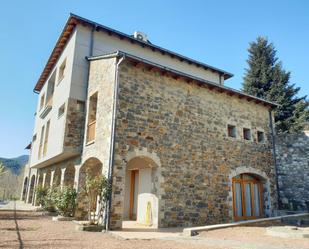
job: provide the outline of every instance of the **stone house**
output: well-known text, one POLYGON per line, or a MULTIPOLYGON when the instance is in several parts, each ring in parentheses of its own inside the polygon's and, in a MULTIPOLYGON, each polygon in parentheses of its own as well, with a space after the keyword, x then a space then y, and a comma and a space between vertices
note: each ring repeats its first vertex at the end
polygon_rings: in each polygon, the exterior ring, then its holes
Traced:
MULTIPOLYGON (((144 33, 136 32, 131 36, 109 28, 78 16, 71 14, 34 89, 39 94, 29 164, 30 171, 25 180, 27 190, 22 198, 35 205, 35 186, 73 185, 80 192, 85 182, 85 173, 87 169, 94 175, 105 174, 112 183, 112 194, 106 222, 111 229, 121 228, 124 221, 133 220, 139 223, 156 227, 187 226, 218 223, 271 216, 277 204, 273 147, 273 109, 275 104, 224 86, 224 81, 230 78, 232 74, 165 49, 152 44, 144 33)), ((83 199, 80 195, 77 216, 83 217, 83 199)))

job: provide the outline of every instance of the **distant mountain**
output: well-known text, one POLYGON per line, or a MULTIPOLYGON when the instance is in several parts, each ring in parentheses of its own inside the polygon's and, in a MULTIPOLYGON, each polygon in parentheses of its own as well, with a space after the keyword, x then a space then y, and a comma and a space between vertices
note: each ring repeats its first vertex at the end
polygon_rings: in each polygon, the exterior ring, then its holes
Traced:
POLYGON ((0 162, 2 162, 6 168, 8 168, 12 173, 16 175, 20 174, 22 169, 27 162, 28 162, 29 156, 27 155, 23 155, 15 158, 0 158, 0 162))

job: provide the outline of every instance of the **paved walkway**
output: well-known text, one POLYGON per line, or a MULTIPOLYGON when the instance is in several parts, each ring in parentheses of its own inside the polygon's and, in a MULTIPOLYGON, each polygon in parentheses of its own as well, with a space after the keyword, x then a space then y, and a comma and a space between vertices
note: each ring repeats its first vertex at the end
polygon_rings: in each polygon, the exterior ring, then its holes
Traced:
POLYGON ((34 211, 38 208, 31 205, 32 204, 27 204, 22 201, 0 201, 0 210, 12 210, 16 209, 18 211, 34 211))

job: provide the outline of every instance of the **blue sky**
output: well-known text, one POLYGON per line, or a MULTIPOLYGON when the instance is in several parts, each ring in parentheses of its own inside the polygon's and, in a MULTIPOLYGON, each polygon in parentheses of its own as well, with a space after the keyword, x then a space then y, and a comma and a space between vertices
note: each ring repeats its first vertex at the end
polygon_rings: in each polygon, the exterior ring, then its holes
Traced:
POLYGON ((137 30, 145 32, 148 36, 152 43, 233 73, 234 77, 226 81, 226 85, 240 90, 246 64, 248 44, 259 35, 265 36, 275 44, 278 56, 283 62, 283 66, 292 73, 291 82, 301 87, 301 95, 309 94, 308 58, 309 54, 309 1, 266 0, 246 1, 229 0, 203 1, 160 1, 98 1, 87 0, 47 1, 17 1, 11 0, 1 2, 0 15, 0 53, 1 57, 0 102, 0 157, 14 157, 28 152, 23 149, 31 140, 34 122, 34 114, 37 100, 37 96, 32 90, 41 72, 70 12, 74 13, 124 32, 130 34, 137 30))

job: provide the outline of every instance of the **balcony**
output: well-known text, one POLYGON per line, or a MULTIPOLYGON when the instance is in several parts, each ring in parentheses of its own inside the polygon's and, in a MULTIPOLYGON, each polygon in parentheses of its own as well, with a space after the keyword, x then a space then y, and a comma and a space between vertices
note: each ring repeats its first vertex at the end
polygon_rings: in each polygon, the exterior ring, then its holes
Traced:
POLYGON ((47 115, 51 110, 52 109, 53 97, 51 96, 47 102, 44 108, 43 109, 43 110, 40 114, 40 118, 42 118, 42 119, 46 117, 47 115))

